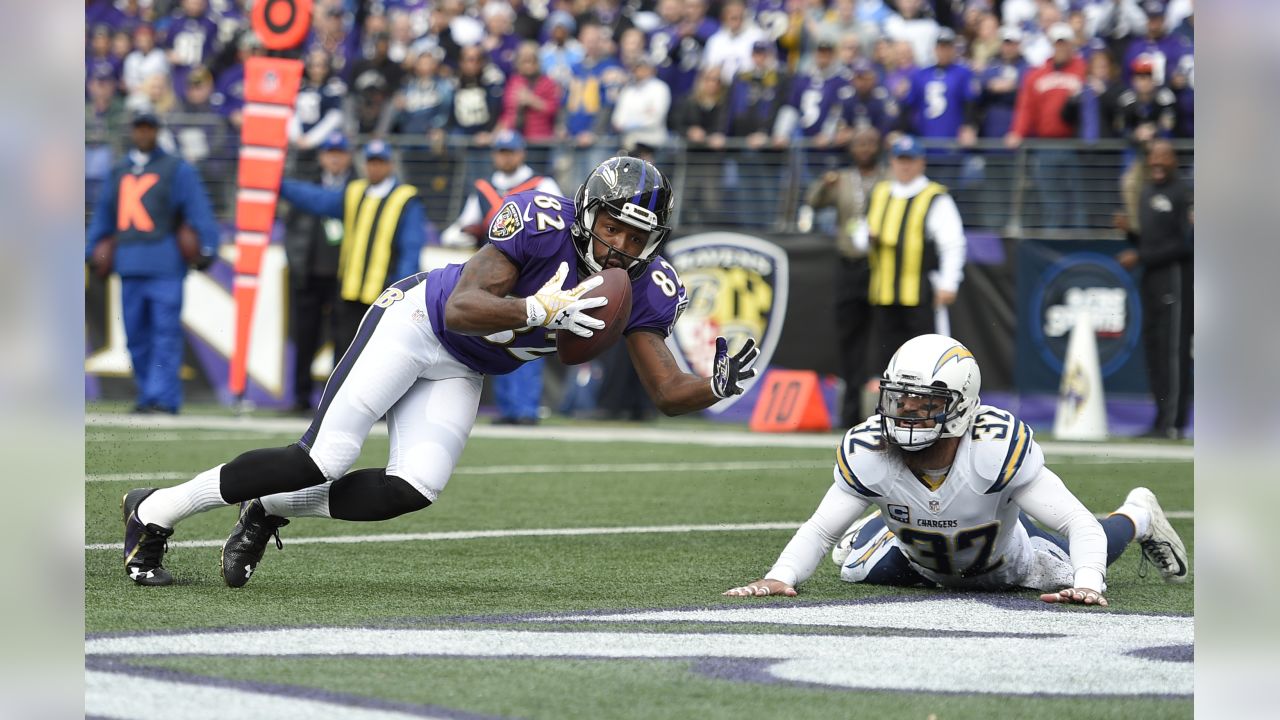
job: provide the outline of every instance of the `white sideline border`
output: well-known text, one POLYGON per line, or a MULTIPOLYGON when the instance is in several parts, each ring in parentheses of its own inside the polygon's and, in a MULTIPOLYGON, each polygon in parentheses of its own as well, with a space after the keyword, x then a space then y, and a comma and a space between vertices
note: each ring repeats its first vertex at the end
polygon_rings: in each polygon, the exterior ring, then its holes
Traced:
MULTIPOLYGON (((510 427, 479 424, 472 431, 472 437, 523 440, 652 443, 728 447, 834 448, 843 433, 801 434, 777 434, 740 431, 698 431, 692 428, 619 427, 615 428, 571 426, 510 427)), ((113 428, 144 431, 189 430, 211 430, 227 432, 251 432, 300 435, 309 425, 309 419, 285 418, 183 415, 177 416, 137 416, 103 413, 86 413, 85 428, 113 428)), ((1083 443, 1048 441, 1040 443, 1046 454, 1053 456, 1104 458, 1108 460, 1138 459, 1191 461, 1195 455, 1193 446, 1149 443, 1083 443)), ((371 434, 386 436, 385 424, 377 423, 371 434)))
MULTIPOLYGON (((797 529, 802 523, 794 521, 755 523, 647 526, 597 527, 445 531, 441 532, 297 537, 290 537, 290 545, 387 543, 402 542, 467 540, 521 537, 560 537, 635 534, 671 534, 705 532, 743 532, 797 529)), ((168 542, 169 548, 201 548, 222 547, 226 538, 210 540, 196 540, 168 542)), ((85 551, 122 550, 122 543, 96 543, 85 545, 85 551)), ((1168 511, 1165 515, 1172 519, 1195 519, 1192 511, 1168 511)), ((1095 517, 1104 518, 1111 513, 1098 513, 1095 517)))

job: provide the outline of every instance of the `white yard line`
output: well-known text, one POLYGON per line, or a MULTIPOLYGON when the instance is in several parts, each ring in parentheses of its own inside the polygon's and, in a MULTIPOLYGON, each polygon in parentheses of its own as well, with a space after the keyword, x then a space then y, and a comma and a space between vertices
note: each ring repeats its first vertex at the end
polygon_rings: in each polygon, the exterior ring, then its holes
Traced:
MULTIPOLYGON (((736 431, 701 430, 687 427, 662 428, 557 426, 553 427, 514 427, 477 425, 472 432, 473 437, 502 439, 614 443, 619 442, 675 444, 727 447, 833 448, 841 437, 839 433, 813 434, 777 434, 736 431)), ((129 415, 89 413, 85 417, 86 428, 120 428, 147 431, 162 431, 199 429, 229 432, 252 432, 278 434, 301 434, 309 425, 309 420, 298 418, 280 418, 184 415, 171 417, 146 416, 142 418, 129 415)), ((1073 443, 1049 441, 1040 443, 1047 454, 1052 456, 1121 459, 1193 460, 1193 446, 1150 443, 1073 443)), ((385 424, 377 424, 372 432, 376 435, 386 435, 385 424)))
MULTIPOLYGON (((756 523, 649 526, 599 527, 450 531, 446 532, 296 537, 289 538, 289 544, 352 544, 464 540, 521 537, 557 537, 634 534, 672 534, 702 532, 741 532, 797 529, 801 523, 797 521, 756 523)), ((221 547, 226 538, 208 540, 192 540, 169 542, 171 548, 194 548, 221 547)), ((114 543, 85 544, 85 550, 121 550, 121 544, 114 543)), ((1194 513, 1190 511, 1170 511, 1165 514, 1172 519, 1194 519, 1194 513)), ((1107 514, 1098 514, 1099 519, 1107 514)))

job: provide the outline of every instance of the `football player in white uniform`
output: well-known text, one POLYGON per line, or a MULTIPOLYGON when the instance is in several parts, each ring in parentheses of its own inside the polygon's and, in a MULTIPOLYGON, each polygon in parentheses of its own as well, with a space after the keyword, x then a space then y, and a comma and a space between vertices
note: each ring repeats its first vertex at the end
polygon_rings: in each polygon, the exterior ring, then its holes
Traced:
POLYGON ((723 593, 732 596, 796 595, 795 586, 809 577, 829 548, 845 582, 993 590, 1019 587, 1041 590, 1041 600, 1105 606, 1105 570, 1135 538, 1167 582, 1186 582, 1189 567, 1185 549, 1150 489, 1135 488, 1122 506, 1100 523, 1048 467, 1030 428, 1006 411, 979 404, 980 372, 972 352, 954 339, 940 335, 921 335, 903 344, 891 359, 881 384, 878 414, 848 431, 838 447, 833 484, 812 516, 796 533, 764 578, 723 593), (855 522, 873 504, 878 511, 855 522), (1035 526, 1036 520, 1057 535, 1035 526))

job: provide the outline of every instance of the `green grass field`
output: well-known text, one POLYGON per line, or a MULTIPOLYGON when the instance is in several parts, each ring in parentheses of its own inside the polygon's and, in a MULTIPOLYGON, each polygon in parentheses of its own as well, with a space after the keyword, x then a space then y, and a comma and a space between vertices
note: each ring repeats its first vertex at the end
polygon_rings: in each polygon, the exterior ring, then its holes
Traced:
MULTIPOLYGON (((790 717, 976 718, 1041 716, 1159 718, 1191 717, 1190 687, 1175 693, 1140 691, 1086 697, 1054 696, 1050 692, 912 692, 901 689, 849 689, 821 681, 762 680, 743 660, 709 660, 703 643, 824 643, 901 642, 902 649, 938 633, 931 630, 843 626, 771 616, 756 619, 640 619, 630 622, 600 622, 568 615, 617 611, 761 609, 859 613, 854 601, 900 596, 911 603, 956 598, 940 591, 897 590, 841 583, 835 566, 825 561, 797 598, 730 599, 718 593, 761 576, 830 484, 834 440, 803 447, 728 447, 677 443, 684 436, 714 431, 697 423, 673 424, 672 443, 473 437, 456 475, 438 504, 420 513, 375 525, 300 518, 282 530, 284 551, 271 548, 251 583, 239 591, 224 587, 219 576, 219 548, 236 517, 232 508, 196 516, 180 526, 165 562, 179 582, 166 588, 141 588, 126 580, 121 564, 119 499, 130 487, 173 484, 248 449, 289 443, 298 433, 167 427, 163 419, 146 428, 86 426, 86 630, 96 666, 112 679, 138 678, 295 703, 318 702, 318 716, 404 717, 428 715, 563 718, 737 717, 760 712, 790 717), (237 653, 203 647, 200 632, 162 654, 96 651, 95 640, 147 632, 222 629, 359 628, 390 633, 386 646, 363 652, 358 645, 308 650, 281 636, 237 653), (539 637, 549 632, 554 642, 601 638, 601 646, 573 651, 504 649, 511 638, 539 637), (644 649, 648 640, 687 642, 689 650, 678 657, 644 649), (426 644, 400 650, 396 638, 409 631, 423 631, 426 644), (395 535, 458 532, 462 537, 407 539, 395 535), (641 649, 631 656, 613 656, 634 639, 641 649), (340 543, 335 540, 369 535, 394 536, 340 543), (765 523, 787 524, 781 529, 752 528, 765 523)), ((1187 460, 1062 456, 1049 452, 1050 464, 1091 510, 1109 512, 1138 484, 1154 489, 1192 552, 1192 464, 1187 460)), ((1194 585, 1165 586, 1154 572, 1138 577, 1140 551, 1133 545, 1108 573, 1110 610, 1038 607, 1032 592, 1003 594, 991 600, 1076 621, 1080 613, 1106 614, 1123 629, 1127 613, 1191 615, 1194 585)), ((1024 665, 1053 664, 1062 640, 1027 632, 1015 639, 1024 665)), ((386 436, 370 437, 359 465, 381 466, 387 450, 386 436)), ((965 645, 981 666, 984 640, 965 645)), ((641 426, 594 424, 626 433, 641 426)), ((307 631, 320 642, 337 631, 307 631)), ((258 717, 258 710, 245 710, 226 717, 258 717)))

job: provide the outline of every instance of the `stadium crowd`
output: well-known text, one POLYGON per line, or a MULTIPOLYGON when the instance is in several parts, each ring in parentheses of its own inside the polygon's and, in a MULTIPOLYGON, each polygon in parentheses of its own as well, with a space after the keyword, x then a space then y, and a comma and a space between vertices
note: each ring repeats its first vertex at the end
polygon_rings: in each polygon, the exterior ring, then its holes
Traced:
MULTIPOLYGON (((468 176, 483 174, 495 130, 514 129, 530 142, 530 166, 572 179, 622 147, 661 150, 676 136, 693 152, 719 151, 738 168, 724 183, 778 182, 774 157, 785 148, 805 147, 805 181, 825 167, 847 164, 847 144, 858 127, 877 127, 887 145, 901 132, 965 147, 985 138, 1015 148, 1028 138, 1128 139, 1136 150, 1154 137, 1190 138, 1194 128, 1193 0, 591 0, 316 0, 311 32, 300 53, 306 68, 290 136, 303 169, 316 167, 305 160, 334 129, 361 136, 394 136, 408 168, 448 160, 446 147, 469 146, 468 176), (554 168, 556 147, 574 151, 554 168)), ((159 143, 197 166, 207 179, 233 172, 246 56, 265 53, 248 27, 249 0, 86 0, 86 91, 87 174, 91 183, 110 165, 109 140, 123 136, 129 112, 147 108, 166 121, 159 143)), ((1072 158, 1061 152, 1036 164, 1057 173, 1072 158)), ((429 177, 410 177, 420 187, 440 187, 429 177)), ((1080 226, 1080 217, 1060 216, 1053 223, 1080 226)), ((433 222, 449 220, 427 203, 433 222)))

